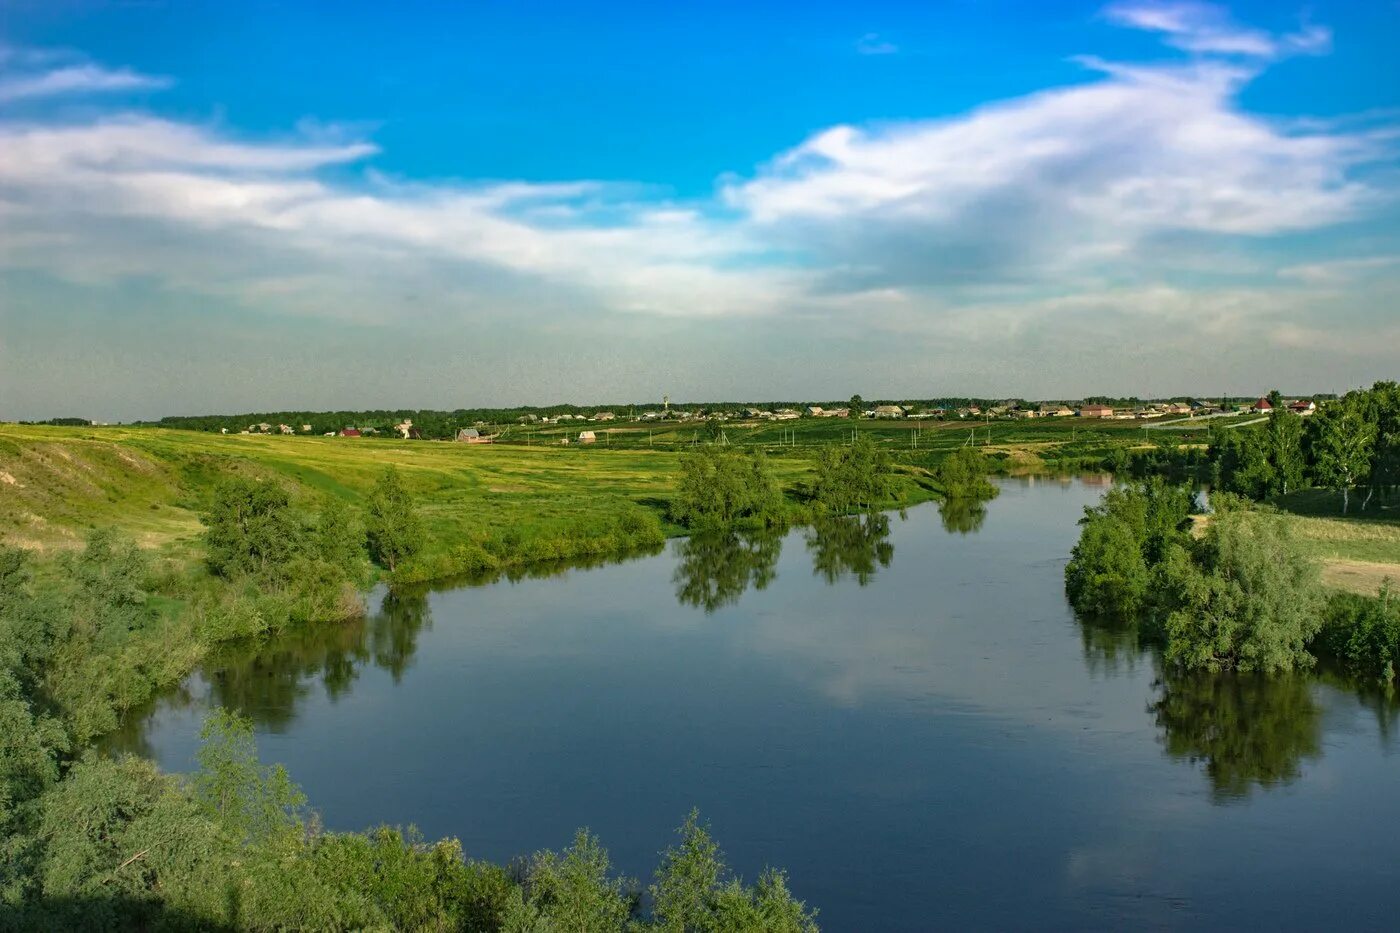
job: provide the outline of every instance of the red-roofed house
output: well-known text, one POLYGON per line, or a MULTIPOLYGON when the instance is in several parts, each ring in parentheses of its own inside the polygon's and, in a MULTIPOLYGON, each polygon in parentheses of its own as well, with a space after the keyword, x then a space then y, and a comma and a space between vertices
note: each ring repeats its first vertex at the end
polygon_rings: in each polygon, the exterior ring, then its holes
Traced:
POLYGON ((1262 397, 1256 401, 1252 407, 1253 410, 1257 412, 1270 412, 1274 409, 1268 398, 1262 397))
POLYGON ((1299 400, 1292 403, 1288 406, 1290 411, 1303 416, 1312 415, 1316 410, 1316 404, 1311 400, 1299 400))
POLYGON ((358 428, 348 427, 343 429, 339 434, 343 437, 361 437, 361 432, 358 428))

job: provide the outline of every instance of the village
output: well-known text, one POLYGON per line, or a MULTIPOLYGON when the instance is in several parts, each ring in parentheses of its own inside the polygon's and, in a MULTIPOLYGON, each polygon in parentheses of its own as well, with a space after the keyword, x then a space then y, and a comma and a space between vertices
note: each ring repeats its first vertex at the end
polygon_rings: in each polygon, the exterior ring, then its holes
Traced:
MULTIPOLYGON (((1189 423, 1197 419, 1247 415, 1268 416, 1276 406, 1300 416, 1309 416, 1317 410, 1316 400, 1261 396, 1252 402, 1200 399, 1156 401, 1120 406, 1088 401, 1055 401, 1029 402, 1012 398, 996 404, 947 407, 893 403, 825 407, 815 404, 798 407, 712 406, 672 406, 666 397, 660 406, 630 411, 622 417, 615 411, 527 413, 516 416, 509 425, 479 419, 472 427, 457 428, 449 438, 463 444, 492 444, 504 436, 507 427, 534 428, 580 427, 577 435, 558 437, 558 443, 594 444, 607 437, 613 425, 658 425, 662 423, 748 424, 798 421, 804 419, 840 419, 938 421, 978 421, 1076 418, 1103 421, 1139 421, 1163 427, 1189 423)), ((382 435, 407 440, 425 440, 424 432, 407 417, 387 428, 347 425, 337 430, 315 431, 311 424, 253 423, 235 433, 246 435, 322 435, 328 437, 357 438, 382 435)), ((222 434, 232 433, 227 427, 219 429, 222 434)))

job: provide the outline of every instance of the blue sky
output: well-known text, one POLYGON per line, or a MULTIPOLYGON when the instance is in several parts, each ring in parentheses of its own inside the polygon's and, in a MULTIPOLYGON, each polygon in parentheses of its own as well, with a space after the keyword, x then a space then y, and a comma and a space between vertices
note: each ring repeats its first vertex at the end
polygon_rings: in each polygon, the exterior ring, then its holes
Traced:
POLYGON ((0 3, 0 418, 76 412, 103 418, 281 407, 437 406, 653 398, 817 398, 966 394, 1048 396, 1338 389, 1400 373, 1399 59, 1400 3, 1365 3, 987 2, 820 4, 327 4, 0 3))

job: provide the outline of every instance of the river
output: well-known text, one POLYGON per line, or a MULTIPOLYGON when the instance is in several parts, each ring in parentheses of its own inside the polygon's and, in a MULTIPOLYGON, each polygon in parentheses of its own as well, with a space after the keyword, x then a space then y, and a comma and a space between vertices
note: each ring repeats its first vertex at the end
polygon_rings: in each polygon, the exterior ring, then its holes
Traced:
POLYGON ((645 879, 691 807, 700 808, 734 868, 752 881, 765 865, 783 866, 826 930, 924 930, 936 928, 1393 928, 1400 901, 1400 763, 1395 702, 1318 675, 1274 679, 1165 676, 1154 653, 1128 633, 1081 625, 1063 598, 1063 571, 1082 512, 1104 489, 1094 480, 1007 479, 985 510, 924 505, 899 514, 768 536, 670 542, 662 552, 599 566, 391 596, 379 593, 365 622, 289 635, 263 647, 231 650, 131 722, 119 741, 174 771, 192 768, 201 715, 212 703, 233 706, 255 719, 262 759, 284 763, 332 829, 415 823, 427 837, 459 836, 468 855, 498 860, 567 845, 579 825, 599 833, 619 870, 645 879))

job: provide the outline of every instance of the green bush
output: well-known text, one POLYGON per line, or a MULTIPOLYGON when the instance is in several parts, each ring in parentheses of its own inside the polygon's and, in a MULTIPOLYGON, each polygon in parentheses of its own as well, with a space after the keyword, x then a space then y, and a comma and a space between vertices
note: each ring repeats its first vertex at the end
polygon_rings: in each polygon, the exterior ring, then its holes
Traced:
POLYGON ((693 529, 716 529, 741 524, 753 526, 769 526, 780 523, 785 515, 783 495, 762 453, 758 450, 745 454, 719 447, 707 447, 681 457, 681 472, 677 493, 672 503, 671 513, 674 520, 693 529))
POLYGON ((1274 516, 1244 510, 1217 516, 1204 539, 1188 546, 1174 545, 1161 563, 1161 588, 1169 598, 1162 624, 1167 662, 1189 670, 1234 670, 1273 673, 1312 666, 1314 659, 1305 648, 1320 629, 1323 605, 1316 566, 1299 552, 1281 522, 1274 516))
POLYGON ((1400 603, 1387 580, 1376 597, 1347 593, 1336 593, 1329 601, 1322 631, 1318 639, 1320 646, 1342 662, 1353 674, 1376 678, 1387 684, 1394 683, 1400 668, 1400 603))

